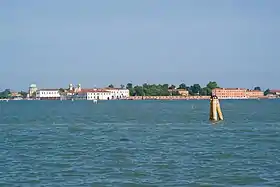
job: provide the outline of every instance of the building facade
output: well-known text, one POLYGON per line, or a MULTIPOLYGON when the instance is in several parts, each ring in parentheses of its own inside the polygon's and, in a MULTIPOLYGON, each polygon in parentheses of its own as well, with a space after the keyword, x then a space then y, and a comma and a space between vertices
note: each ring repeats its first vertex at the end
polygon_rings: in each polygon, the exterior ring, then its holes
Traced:
POLYGON ((111 96, 110 100, 113 99, 111 100, 116 99, 124 99, 128 97, 129 97, 129 91, 128 89, 116 88, 104 88, 104 90, 111 93, 110 97, 111 96))
POLYGON ((218 98, 223 99, 245 99, 247 98, 246 91, 248 89, 238 88, 216 88, 212 90, 212 94, 217 96, 218 98))
POLYGON ((217 96, 218 98, 225 99, 239 99, 256 98, 260 98, 264 96, 264 92, 257 90, 251 90, 240 88, 216 88, 212 90, 212 94, 217 96))
POLYGON ((60 96, 59 89, 40 89, 36 91, 36 98, 42 100, 59 100, 60 98, 60 96))
POLYGON ((110 92, 103 90, 94 90, 86 92, 86 99, 89 100, 111 100, 112 96, 111 92, 110 92))
POLYGON ((275 96, 280 96, 280 90, 275 89, 271 89, 273 90, 270 90, 270 94, 274 95, 275 96))
POLYGON ((69 84, 68 88, 66 89, 62 89, 62 91, 60 91, 60 89, 37 89, 36 85, 35 84, 36 90, 36 98, 42 100, 59 100, 57 99, 64 100, 107 100, 124 99, 128 97, 129 97, 129 90, 127 89, 115 88, 106 88, 102 89, 92 88, 86 89, 88 88, 82 88, 80 83, 75 87, 74 88, 73 84, 69 84))
POLYGON ((246 93, 248 98, 260 98, 264 97, 264 92, 263 91, 255 90, 247 90, 247 92, 246 93))
POLYGON ((185 89, 168 89, 168 91, 172 96, 172 92, 173 93, 177 92, 179 95, 187 97, 188 95, 189 97, 189 91, 185 89))
POLYGON ((111 100, 112 98, 112 93, 108 91, 102 89, 98 89, 95 88, 91 89, 81 89, 77 90, 75 89, 72 91, 68 91, 66 95, 66 99, 69 100, 103 100, 111 100))

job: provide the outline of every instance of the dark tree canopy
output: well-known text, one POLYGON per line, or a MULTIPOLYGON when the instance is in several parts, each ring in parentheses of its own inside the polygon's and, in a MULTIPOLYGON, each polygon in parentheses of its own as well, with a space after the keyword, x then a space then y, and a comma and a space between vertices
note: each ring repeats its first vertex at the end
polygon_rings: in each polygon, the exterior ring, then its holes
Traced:
POLYGON ((65 89, 61 88, 59 89, 59 93, 64 93, 65 91, 65 89))
POLYGON ((132 96, 167 96, 171 95, 175 96, 176 95, 180 95, 177 89, 181 89, 188 90, 190 95, 203 95, 207 96, 211 95, 212 89, 218 87, 218 84, 215 82, 209 82, 206 87, 202 88, 199 84, 195 84, 189 87, 185 83, 181 83, 176 90, 176 86, 172 84, 171 85, 167 84, 149 84, 145 83, 142 85, 135 85, 134 87, 132 83, 127 83, 126 88, 129 89, 131 97, 132 96))
POLYGON ((189 91, 191 95, 199 95, 201 91, 201 86, 199 84, 195 84, 191 86, 190 85, 189 91))
POLYGON ((181 83, 178 87, 178 89, 187 89, 187 87, 185 83, 181 83))
POLYGON ((10 89, 6 89, 2 92, 0 92, 0 99, 7 99, 11 97, 11 93, 10 89))
POLYGON ((173 89, 172 90, 176 88, 176 86, 175 85, 171 85, 169 88, 169 89, 173 89))
POLYGON ((264 91, 264 95, 266 95, 270 94, 270 90, 268 89, 264 91))
POLYGON ((131 83, 127 83, 126 89, 132 89, 133 88, 133 84, 131 83))
POLYGON ((261 88, 258 86, 254 88, 254 90, 261 91, 261 88))
POLYGON ((210 81, 206 86, 208 88, 212 90, 213 89, 218 88, 218 84, 214 81, 210 81))
POLYGON ((23 91, 19 92, 19 93, 23 98, 27 98, 28 93, 23 91))

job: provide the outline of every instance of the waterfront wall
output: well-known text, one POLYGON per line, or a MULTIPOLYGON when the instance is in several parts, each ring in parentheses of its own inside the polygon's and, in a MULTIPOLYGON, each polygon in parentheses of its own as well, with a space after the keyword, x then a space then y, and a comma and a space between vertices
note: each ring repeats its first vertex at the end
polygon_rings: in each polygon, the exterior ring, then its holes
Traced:
MULTIPOLYGON (((210 98, 210 96, 131 96, 127 98, 125 99, 127 100, 209 100, 210 98)), ((264 96, 260 97, 255 97, 237 98, 220 98, 223 99, 268 99, 268 97, 264 96)))
POLYGON ((210 99, 210 96, 186 96, 188 97, 184 96, 131 96, 125 99, 128 100, 201 100, 206 99, 204 100, 210 99))
MULTIPOLYGON (((210 96, 142 96, 131 96, 126 98, 122 98, 119 100, 209 100, 210 98, 210 96)), ((241 100, 256 99, 277 99, 277 97, 265 96, 261 96, 263 97, 255 97, 237 98, 220 98, 218 99, 225 100, 238 100, 243 99, 241 100)), ((34 99, 27 98, 21 100, 70 100, 73 98, 71 97, 63 97, 61 98, 50 98, 38 99, 40 98, 34 99)), ((86 97, 73 97, 74 100, 86 100, 86 97)), ((0 99, 0 101, 3 100, 14 100, 12 99, 0 99)), ((115 100, 117 99, 112 99, 115 100)), ((17 100, 16 98, 15 100, 17 100)))

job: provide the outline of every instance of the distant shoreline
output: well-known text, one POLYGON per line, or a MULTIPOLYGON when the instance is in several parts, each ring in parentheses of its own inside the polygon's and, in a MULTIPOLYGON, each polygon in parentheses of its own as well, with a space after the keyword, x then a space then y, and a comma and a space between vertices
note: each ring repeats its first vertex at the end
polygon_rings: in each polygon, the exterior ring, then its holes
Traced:
MULTIPOLYGON (((210 96, 130 96, 130 97, 119 99, 120 100, 129 100, 133 101, 138 100, 209 100, 210 98, 210 96)), ((245 98, 218 98, 221 100, 255 100, 272 99, 280 99, 275 97, 271 97, 263 96, 265 97, 245 98)), ((28 101, 45 101, 47 100, 32 99, 29 98, 25 99, 0 99, 0 101, 10 101, 8 100, 15 101, 23 101, 21 100, 28 101)), ((55 99, 53 100, 60 101, 59 99, 55 99)), ((93 101, 91 100, 86 100, 89 101, 93 101)), ((112 100, 116 100, 118 99, 114 99, 112 100)), ((48 99, 51 100, 53 99, 48 99)), ((102 101, 104 100, 99 100, 102 101)), ((63 99, 62 101, 64 101, 63 99)))
MULTIPOLYGON (((131 96, 125 99, 126 100, 209 100, 210 98, 210 96, 131 96)), ((265 96, 263 97, 259 97, 241 98, 218 98, 221 100, 251 100, 268 99, 276 99, 278 98, 273 98, 265 96)))

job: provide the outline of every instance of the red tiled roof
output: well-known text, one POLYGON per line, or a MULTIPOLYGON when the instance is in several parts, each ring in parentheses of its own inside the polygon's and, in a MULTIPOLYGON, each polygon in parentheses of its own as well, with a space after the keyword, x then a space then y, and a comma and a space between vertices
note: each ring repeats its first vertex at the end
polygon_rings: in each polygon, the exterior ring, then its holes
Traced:
POLYGON ((212 90, 246 90, 248 89, 242 88, 215 88, 212 90))
POLYGON ((126 88, 114 88, 106 87, 103 89, 110 90, 126 90, 126 88))
POLYGON ((86 92, 109 92, 103 89, 95 88, 90 88, 88 89, 81 89, 81 91, 86 92))
POLYGON ((39 91, 58 91, 60 89, 39 89, 39 91))
POLYGON ((280 90, 274 89, 269 91, 272 93, 280 92, 280 90))
POLYGON ((69 91, 69 93, 89 93, 87 92, 98 93, 96 92, 100 93, 103 92, 101 93, 108 92, 108 91, 102 89, 98 89, 90 88, 88 89, 81 89, 81 91, 76 92, 73 90, 69 91))
POLYGON ((13 92, 12 91, 11 96, 20 96, 21 94, 17 92, 13 92))

